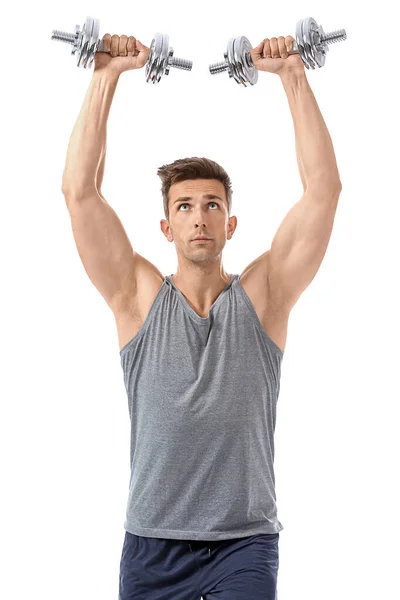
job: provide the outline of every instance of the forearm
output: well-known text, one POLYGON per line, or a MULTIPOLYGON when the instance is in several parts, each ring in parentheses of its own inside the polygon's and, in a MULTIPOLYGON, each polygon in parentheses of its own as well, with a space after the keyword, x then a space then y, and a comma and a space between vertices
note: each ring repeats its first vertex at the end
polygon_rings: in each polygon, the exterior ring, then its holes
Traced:
POLYGON ((65 168, 63 173, 62 188, 64 193, 84 194, 86 189, 93 189, 99 182, 99 175, 101 186, 102 173, 100 172, 104 167, 107 126, 107 122, 111 105, 119 78, 118 75, 107 73, 99 70, 94 73, 81 110, 73 130, 69 143, 65 168))
POLYGON ((331 138, 309 83, 305 72, 301 71, 284 71, 281 76, 282 83, 286 92, 294 124, 297 160, 304 189, 315 180, 323 180, 331 183, 333 187, 340 187, 340 179, 333 146, 331 138))
POLYGON ((100 196, 101 195, 102 196, 101 188, 103 180, 104 173, 105 167, 105 162, 107 145, 106 140, 105 140, 103 148, 102 157, 100 161, 100 162, 96 176, 96 188, 100 196))

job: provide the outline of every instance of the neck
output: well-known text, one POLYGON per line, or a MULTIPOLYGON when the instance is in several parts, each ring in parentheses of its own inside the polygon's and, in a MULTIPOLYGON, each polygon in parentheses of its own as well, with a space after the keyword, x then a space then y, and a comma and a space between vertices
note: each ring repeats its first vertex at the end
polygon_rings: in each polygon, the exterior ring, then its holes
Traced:
POLYGON ((207 274, 197 272, 193 272, 184 275, 179 271, 172 276, 174 283, 180 290, 195 306, 198 310, 207 312, 219 295, 232 279, 231 275, 226 273, 222 268, 220 272, 207 274))

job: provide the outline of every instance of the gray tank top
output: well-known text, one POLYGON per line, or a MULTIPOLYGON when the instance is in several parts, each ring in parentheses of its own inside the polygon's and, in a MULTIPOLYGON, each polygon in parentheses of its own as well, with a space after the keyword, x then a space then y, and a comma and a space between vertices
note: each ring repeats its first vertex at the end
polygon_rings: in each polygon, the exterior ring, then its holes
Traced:
POLYGON ((131 472, 124 530, 139 536, 189 540, 221 540, 280 532, 283 528, 277 517, 274 469, 274 436, 283 352, 265 332, 254 308, 237 275, 233 275, 231 280, 212 305, 207 318, 198 316, 170 276, 166 276, 139 332, 120 351, 131 424, 130 462, 131 472))

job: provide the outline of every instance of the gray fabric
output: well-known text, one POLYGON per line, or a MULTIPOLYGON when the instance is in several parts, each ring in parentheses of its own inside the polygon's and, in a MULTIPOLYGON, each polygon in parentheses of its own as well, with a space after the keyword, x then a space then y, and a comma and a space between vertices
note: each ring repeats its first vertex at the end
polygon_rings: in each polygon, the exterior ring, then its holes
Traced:
POLYGON ((166 277, 138 334, 124 346, 120 353, 131 423, 130 465, 131 469, 125 528, 130 533, 145 537, 200 540, 223 540, 281 531, 283 527, 277 517, 274 468, 274 435, 283 353, 265 332, 255 310, 240 281, 239 275, 233 275, 231 280, 215 301, 206 319, 197 315, 175 284, 171 276, 166 277))

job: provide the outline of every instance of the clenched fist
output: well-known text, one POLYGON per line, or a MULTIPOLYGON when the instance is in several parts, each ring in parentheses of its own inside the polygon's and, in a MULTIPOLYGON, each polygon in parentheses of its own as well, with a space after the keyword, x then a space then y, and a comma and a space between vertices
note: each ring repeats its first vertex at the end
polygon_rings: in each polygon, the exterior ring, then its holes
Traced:
POLYGON ((150 54, 150 49, 144 45, 133 36, 120 35, 122 36, 106 34, 103 38, 103 44, 105 52, 97 52, 94 59, 95 65, 95 70, 106 70, 119 74, 125 71, 142 68, 146 63, 150 54))
POLYGON ((285 70, 294 69, 302 69, 304 72, 304 64, 299 54, 288 55, 288 52, 293 50, 294 37, 290 36, 285 37, 281 36, 279 37, 267 38, 262 41, 257 47, 250 51, 251 58, 255 67, 262 71, 280 74, 285 70))

